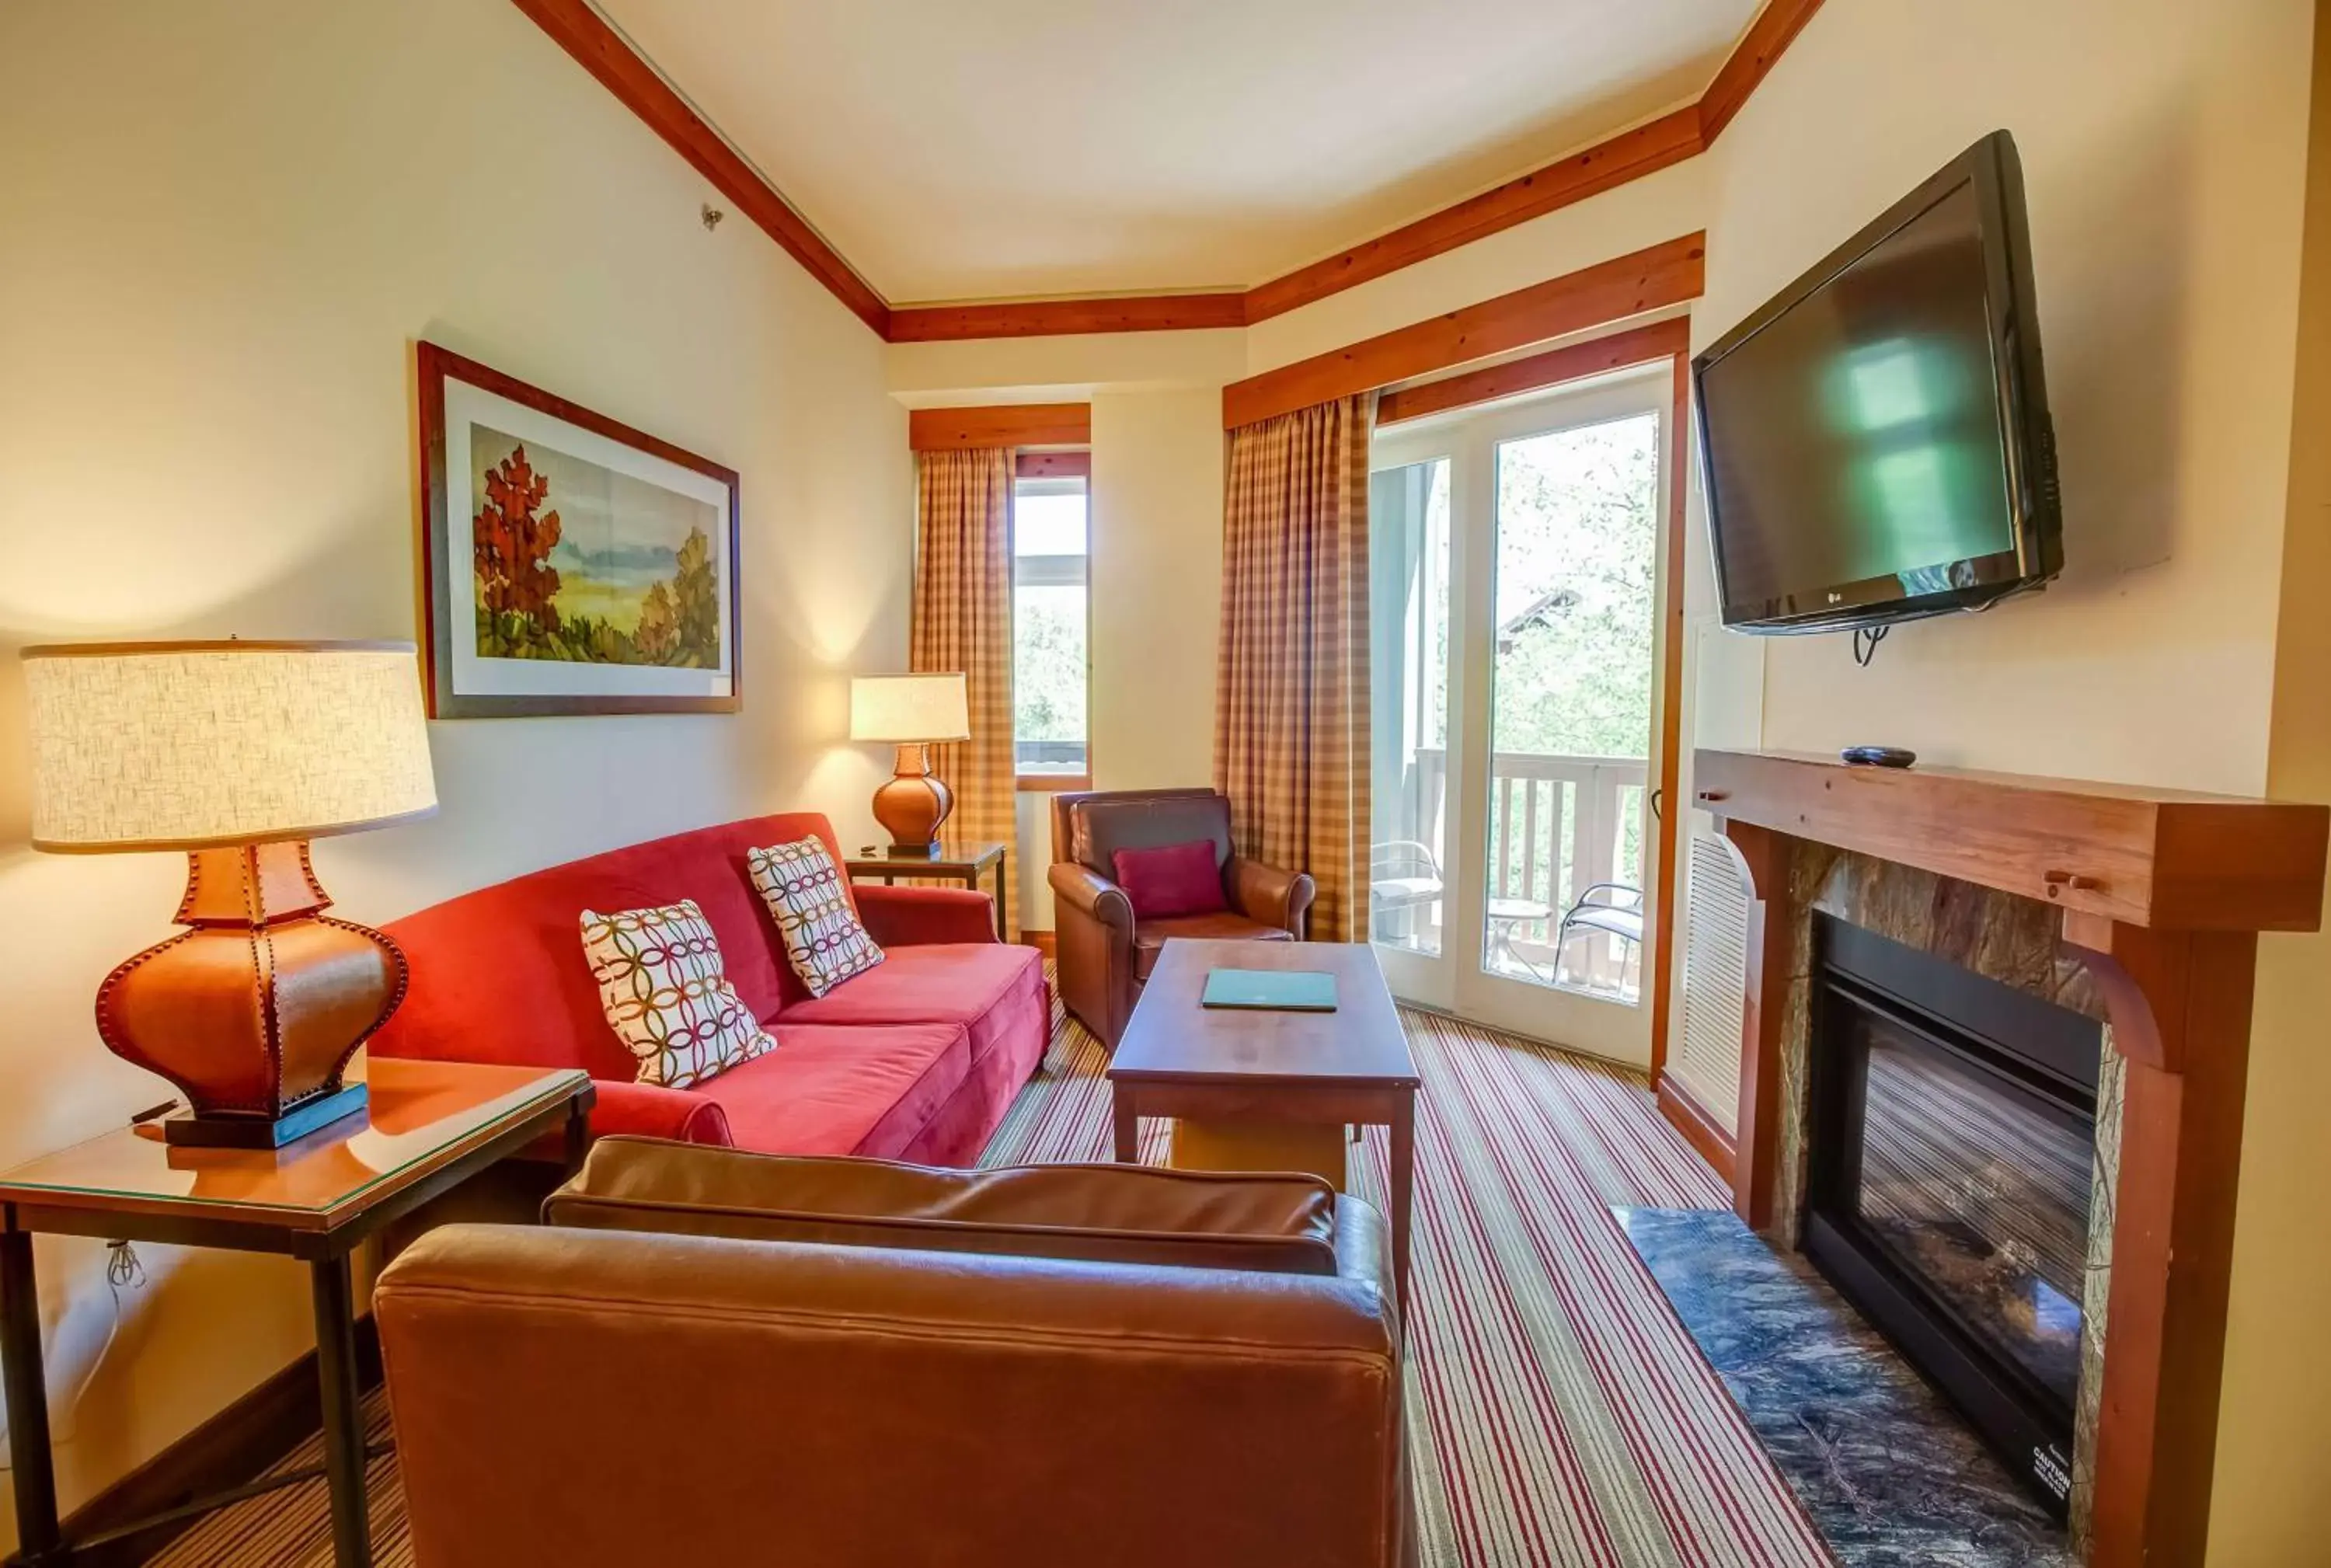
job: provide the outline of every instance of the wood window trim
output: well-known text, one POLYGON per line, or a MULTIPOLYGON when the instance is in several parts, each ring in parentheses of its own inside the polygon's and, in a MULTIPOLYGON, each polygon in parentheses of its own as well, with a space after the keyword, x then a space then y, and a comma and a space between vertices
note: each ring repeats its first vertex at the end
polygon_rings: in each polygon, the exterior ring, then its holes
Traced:
POLYGON ((1078 477, 1087 480, 1089 495, 1091 472, 1091 455, 1089 450, 1074 451, 1022 451, 1015 455, 1015 479, 1078 477))
POLYGON ((1706 234, 1695 233, 1227 385, 1223 393, 1223 425, 1234 429, 1333 399, 1350 396, 1537 343, 1590 330, 1696 299, 1704 290, 1706 234))
POLYGON ((1689 325, 1688 318, 1676 318, 1639 328, 1626 329, 1441 380, 1385 392, 1379 402, 1376 423, 1379 429, 1432 415, 1557 386, 1603 374, 1689 356, 1689 325))
MULTIPOLYGON (((1073 774, 1024 773, 1016 774, 1017 793, 1051 794, 1089 791, 1093 787, 1090 774, 1087 773, 1073 774)), ((1089 741, 1087 753, 1089 758, 1089 741)))
POLYGON ((909 434, 910 449, 918 451, 937 450, 1089 445, 1090 440, 1090 406, 1089 403, 1006 404, 910 410, 909 434))

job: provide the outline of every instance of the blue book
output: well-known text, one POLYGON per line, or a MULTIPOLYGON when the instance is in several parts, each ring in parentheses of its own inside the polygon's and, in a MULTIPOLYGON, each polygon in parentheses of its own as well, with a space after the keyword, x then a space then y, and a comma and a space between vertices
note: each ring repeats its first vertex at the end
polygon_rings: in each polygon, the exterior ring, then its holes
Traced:
POLYGON ((1332 1012, 1337 1009, 1335 974, 1326 972, 1256 970, 1217 968, 1209 972, 1202 995, 1202 1005, 1208 1008, 1332 1012))

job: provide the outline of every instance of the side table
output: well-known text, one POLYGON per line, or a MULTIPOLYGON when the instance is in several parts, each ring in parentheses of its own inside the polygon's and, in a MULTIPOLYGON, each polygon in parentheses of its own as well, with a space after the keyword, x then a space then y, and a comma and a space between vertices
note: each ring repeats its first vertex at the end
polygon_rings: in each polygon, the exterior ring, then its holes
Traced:
MULTIPOLYGON (((77 1558, 58 1521, 32 1236, 48 1233, 288 1255, 310 1265, 328 1486, 337 1568, 365 1568, 370 1561, 350 1255, 366 1237, 499 1160, 563 1127, 568 1164, 580 1164, 595 1090, 584 1071, 383 1059, 367 1064, 368 1109, 277 1151, 175 1146, 163 1142, 159 1122, 124 1127, 0 1174, 0 1327, 21 1559, 25 1568, 68 1568, 77 1558)), ((242 1499, 253 1487, 171 1511, 172 1516, 242 1499)), ((307 1470, 273 1484, 314 1478, 307 1470)))
POLYGON ((1007 845, 1000 842, 942 844, 937 856, 893 855, 871 845, 844 859, 844 874, 854 879, 878 879, 889 886, 902 878, 958 881, 976 891, 982 876, 991 866, 995 870, 994 913, 998 941, 1011 941, 1006 921, 1005 878, 1009 875, 1007 845))

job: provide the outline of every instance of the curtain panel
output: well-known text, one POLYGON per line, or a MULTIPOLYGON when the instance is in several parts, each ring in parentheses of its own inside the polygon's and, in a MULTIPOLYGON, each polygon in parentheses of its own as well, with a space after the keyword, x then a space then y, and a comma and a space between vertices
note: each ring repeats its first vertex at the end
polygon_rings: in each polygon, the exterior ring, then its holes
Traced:
POLYGON ((955 792, 955 806, 944 835, 959 842, 1000 842, 1013 846, 1000 890, 1006 929, 1017 936, 1016 782, 1013 748, 1011 513, 1013 487, 1013 451, 1001 448, 928 451, 918 454, 918 554, 914 582, 909 668, 916 672, 964 672, 971 733, 968 741, 932 746, 934 772, 955 792))
POLYGON ((1372 391, 1235 429, 1229 435, 1214 765, 1216 787, 1229 798, 1238 853, 1271 865, 1308 871, 1318 885, 1308 936, 1317 940, 1356 941, 1365 936, 1367 849, 1370 826, 1368 549, 1369 453, 1376 396, 1372 391))

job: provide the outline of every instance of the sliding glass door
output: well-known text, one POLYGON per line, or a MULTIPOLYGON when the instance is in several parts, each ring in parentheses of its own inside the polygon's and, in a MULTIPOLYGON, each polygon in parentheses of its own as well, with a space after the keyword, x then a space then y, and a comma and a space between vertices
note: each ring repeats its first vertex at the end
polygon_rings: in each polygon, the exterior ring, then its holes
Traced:
POLYGON ((1669 370, 1657 369, 1378 432, 1371 499, 1374 817, 1370 875, 1370 930, 1396 993, 1483 1022, 1639 1064, 1650 1060, 1648 998, 1659 870, 1650 814, 1669 446, 1669 370))

